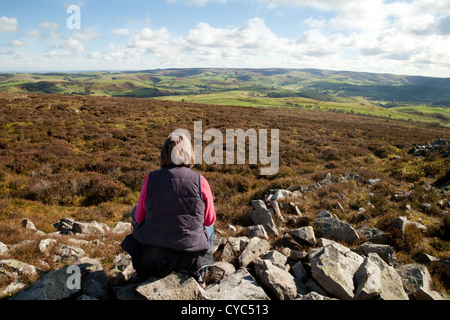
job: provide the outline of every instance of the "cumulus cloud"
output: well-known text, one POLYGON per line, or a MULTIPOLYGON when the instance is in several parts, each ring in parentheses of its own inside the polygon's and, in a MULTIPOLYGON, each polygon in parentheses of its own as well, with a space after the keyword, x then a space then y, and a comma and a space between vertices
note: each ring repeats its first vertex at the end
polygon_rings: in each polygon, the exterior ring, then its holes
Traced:
POLYGON ((55 31, 59 29, 59 25, 57 23, 46 21, 47 22, 43 22, 38 25, 39 28, 53 30, 55 31))
POLYGON ((75 30, 73 33, 74 40, 75 39, 80 40, 91 41, 96 38, 100 38, 101 36, 101 34, 97 32, 94 28, 90 27, 88 27, 83 30, 75 30))
POLYGON ((1 16, 3 17, 0 17, 0 33, 5 32, 13 32, 18 30, 18 22, 16 18, 10 18, 5 16, 1 16))
POLYGON ((120 29, 115 29, 113 30, 113 34, 118 35, 128 36, 131 35, 131 31, 129 29, 125 28, 118 28, 120 29))
MULTIPOLYGON (((407 2, 401 1, 371 0, 253 0, 274 8, 281 6, 309 7, 325 13, 299 21, 300 32, 294 37, 278 36, 262 17, 255 17, 243 22, 239 25, 217 27, 213 23, 199 22, 181 35, 172 33, 167 27, 153 28, 144 28, 134 35, 127 29, 114 29, 112 33, 129 37, 126 45, 111 44, 108 53, 93 52, 88 57, 97 59, 102 58, 106 61, 137 64, 152 61, 154 65, 172 67, 208 66, 237 67, 311 67, 329 69, 374 71, 378 72, 411 73, 422 70, 432 72, 444 66, 449 67, 450 55, 447 51, 450 46, 450 2, 445 0, 415 0, 407 2)), ((199 0, 190 2, 197 5, 207 4, 208 0, 199 0)))
POLYGON ((78 39, 70 38, 69 39, 63 42, 60 46, 60 48, 70 50, 72 53, 77 54, 83 53, 85 51, 85 47, 78 39))
POLYGON ((13 47, 18 47, 27 46, 28 44, 29 43, 19 40, 13 40, 8 44, 13 47))

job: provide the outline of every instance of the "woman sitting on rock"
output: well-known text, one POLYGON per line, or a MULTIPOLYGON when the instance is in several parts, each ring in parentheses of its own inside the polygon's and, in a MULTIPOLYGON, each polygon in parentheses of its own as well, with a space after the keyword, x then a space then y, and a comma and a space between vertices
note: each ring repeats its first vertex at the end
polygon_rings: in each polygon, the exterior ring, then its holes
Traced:
POLYGON ((163 277, 173 271, 188 272, 202 284, 207 267, 214 264, 211 249, 214 232, 213 227, 216 217, 212 194, 208 181, 199 173, 191 170, 195 160, 192 146, 189 140, 185 135, 174 132, 166 139, 162 148, 160 161, 161 169, 151 172, 144 181, 137 204, 132 213, 132 219, 135 226, 133 232, 123 240, 122 247, 132 256, 133 264, 140 279, 144 279, 153 276, 163 277))

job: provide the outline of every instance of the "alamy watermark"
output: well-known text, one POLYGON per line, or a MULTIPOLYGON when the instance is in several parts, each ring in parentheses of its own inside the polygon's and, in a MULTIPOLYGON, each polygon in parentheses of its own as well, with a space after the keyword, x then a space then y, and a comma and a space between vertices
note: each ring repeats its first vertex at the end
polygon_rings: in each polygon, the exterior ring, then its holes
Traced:
MULTIPOLYGON (((279 166, 279 129, 270 129, 270 155, 268 155, 268 129, 262 129, 257 130, 253 129, 249 129, 245 131, 242 129, 225 129, 225 149, 224 146, 224 135, 219 129, 211 128, 202 133, 202 121, 194 121, 194 143, 193 145, 195 160, 194 164, 200 164, 204 163, 209 164, 246 164, 246 141, 248 138, 248 164, 257 164, 270 165, 267 167, 260 168, 260 175, 274 175, 278 172, 279 166), (203 141, 208 142, 212 142, 203 149, 203 141)), ((190 142, 191 140, 191 133, 186 129, 176 129, 171 135, 173 141, 180 134, 185 135, 190 142)), ((173 163, 180 164, 182 160, 175 155, 176 151, 174 147, 171 156, 173 163)), ((183 158, 188 160, 190 158, 185 152, 183 158)))
POLYGON ((72 14, 67 18, 66 23, 66 25, 69 30, 72 30, 77 29, 77 30, 81 29, 81 10, 79 6, 77 5, 69 5, 66 10, 67 14, 72 14))
POLYGON ((77 265, 71 265, 67 268, 66 273, 71 275, 66 279, 66 287, 70 290, 76 290, 74 289, 80 290, 81 288, 81 271, 79 266, 77 265))

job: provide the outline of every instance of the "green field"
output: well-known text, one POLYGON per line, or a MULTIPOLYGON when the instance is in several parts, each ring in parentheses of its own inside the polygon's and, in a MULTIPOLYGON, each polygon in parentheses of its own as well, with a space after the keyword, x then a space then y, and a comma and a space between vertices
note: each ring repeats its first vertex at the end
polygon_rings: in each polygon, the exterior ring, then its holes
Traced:
POLYGON ((223 105, 232 105, 252 107, 282 107, 319 110, 366 115, 407 121, 426 122, 435 125, 450 127, 450 110, 447 104, 450 98, 450 78, 434 78, 393 75, 306 69, 160 69, 143 71, 129 72, 38 73, 0 74, 0 92, 17 93, 37 93, 148 98, 177 101, 223 105))

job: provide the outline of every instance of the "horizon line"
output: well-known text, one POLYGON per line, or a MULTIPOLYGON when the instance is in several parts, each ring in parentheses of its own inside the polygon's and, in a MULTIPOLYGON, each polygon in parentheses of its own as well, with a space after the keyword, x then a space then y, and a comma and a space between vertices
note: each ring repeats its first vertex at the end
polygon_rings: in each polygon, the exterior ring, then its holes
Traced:
POLYGON ((0 74, 32 74, 55 73, 81 73, 110 72, 142 72, 151 71, 174 70, 191 70, 195 69, 200 70, 210 69, 223 70, 269 70, 273 69, 286 70, 297 70, 301 71, 312 70, 334 72, 361 73, 371 74, 400 76, 421 77, 427 78, 450 79, 450 76, 445 77, 420 75, 414 74, 403 74, 380 72, 361 71, 343 70, 338 70, 315 68, 302 68, 280 67, 209 67, 169 67, 165 68, 145 69, 114 69, 106 70, 108 69, 100 70, 71 70, 59 71, 51 70, 29 71, 0 71, 0 74))

